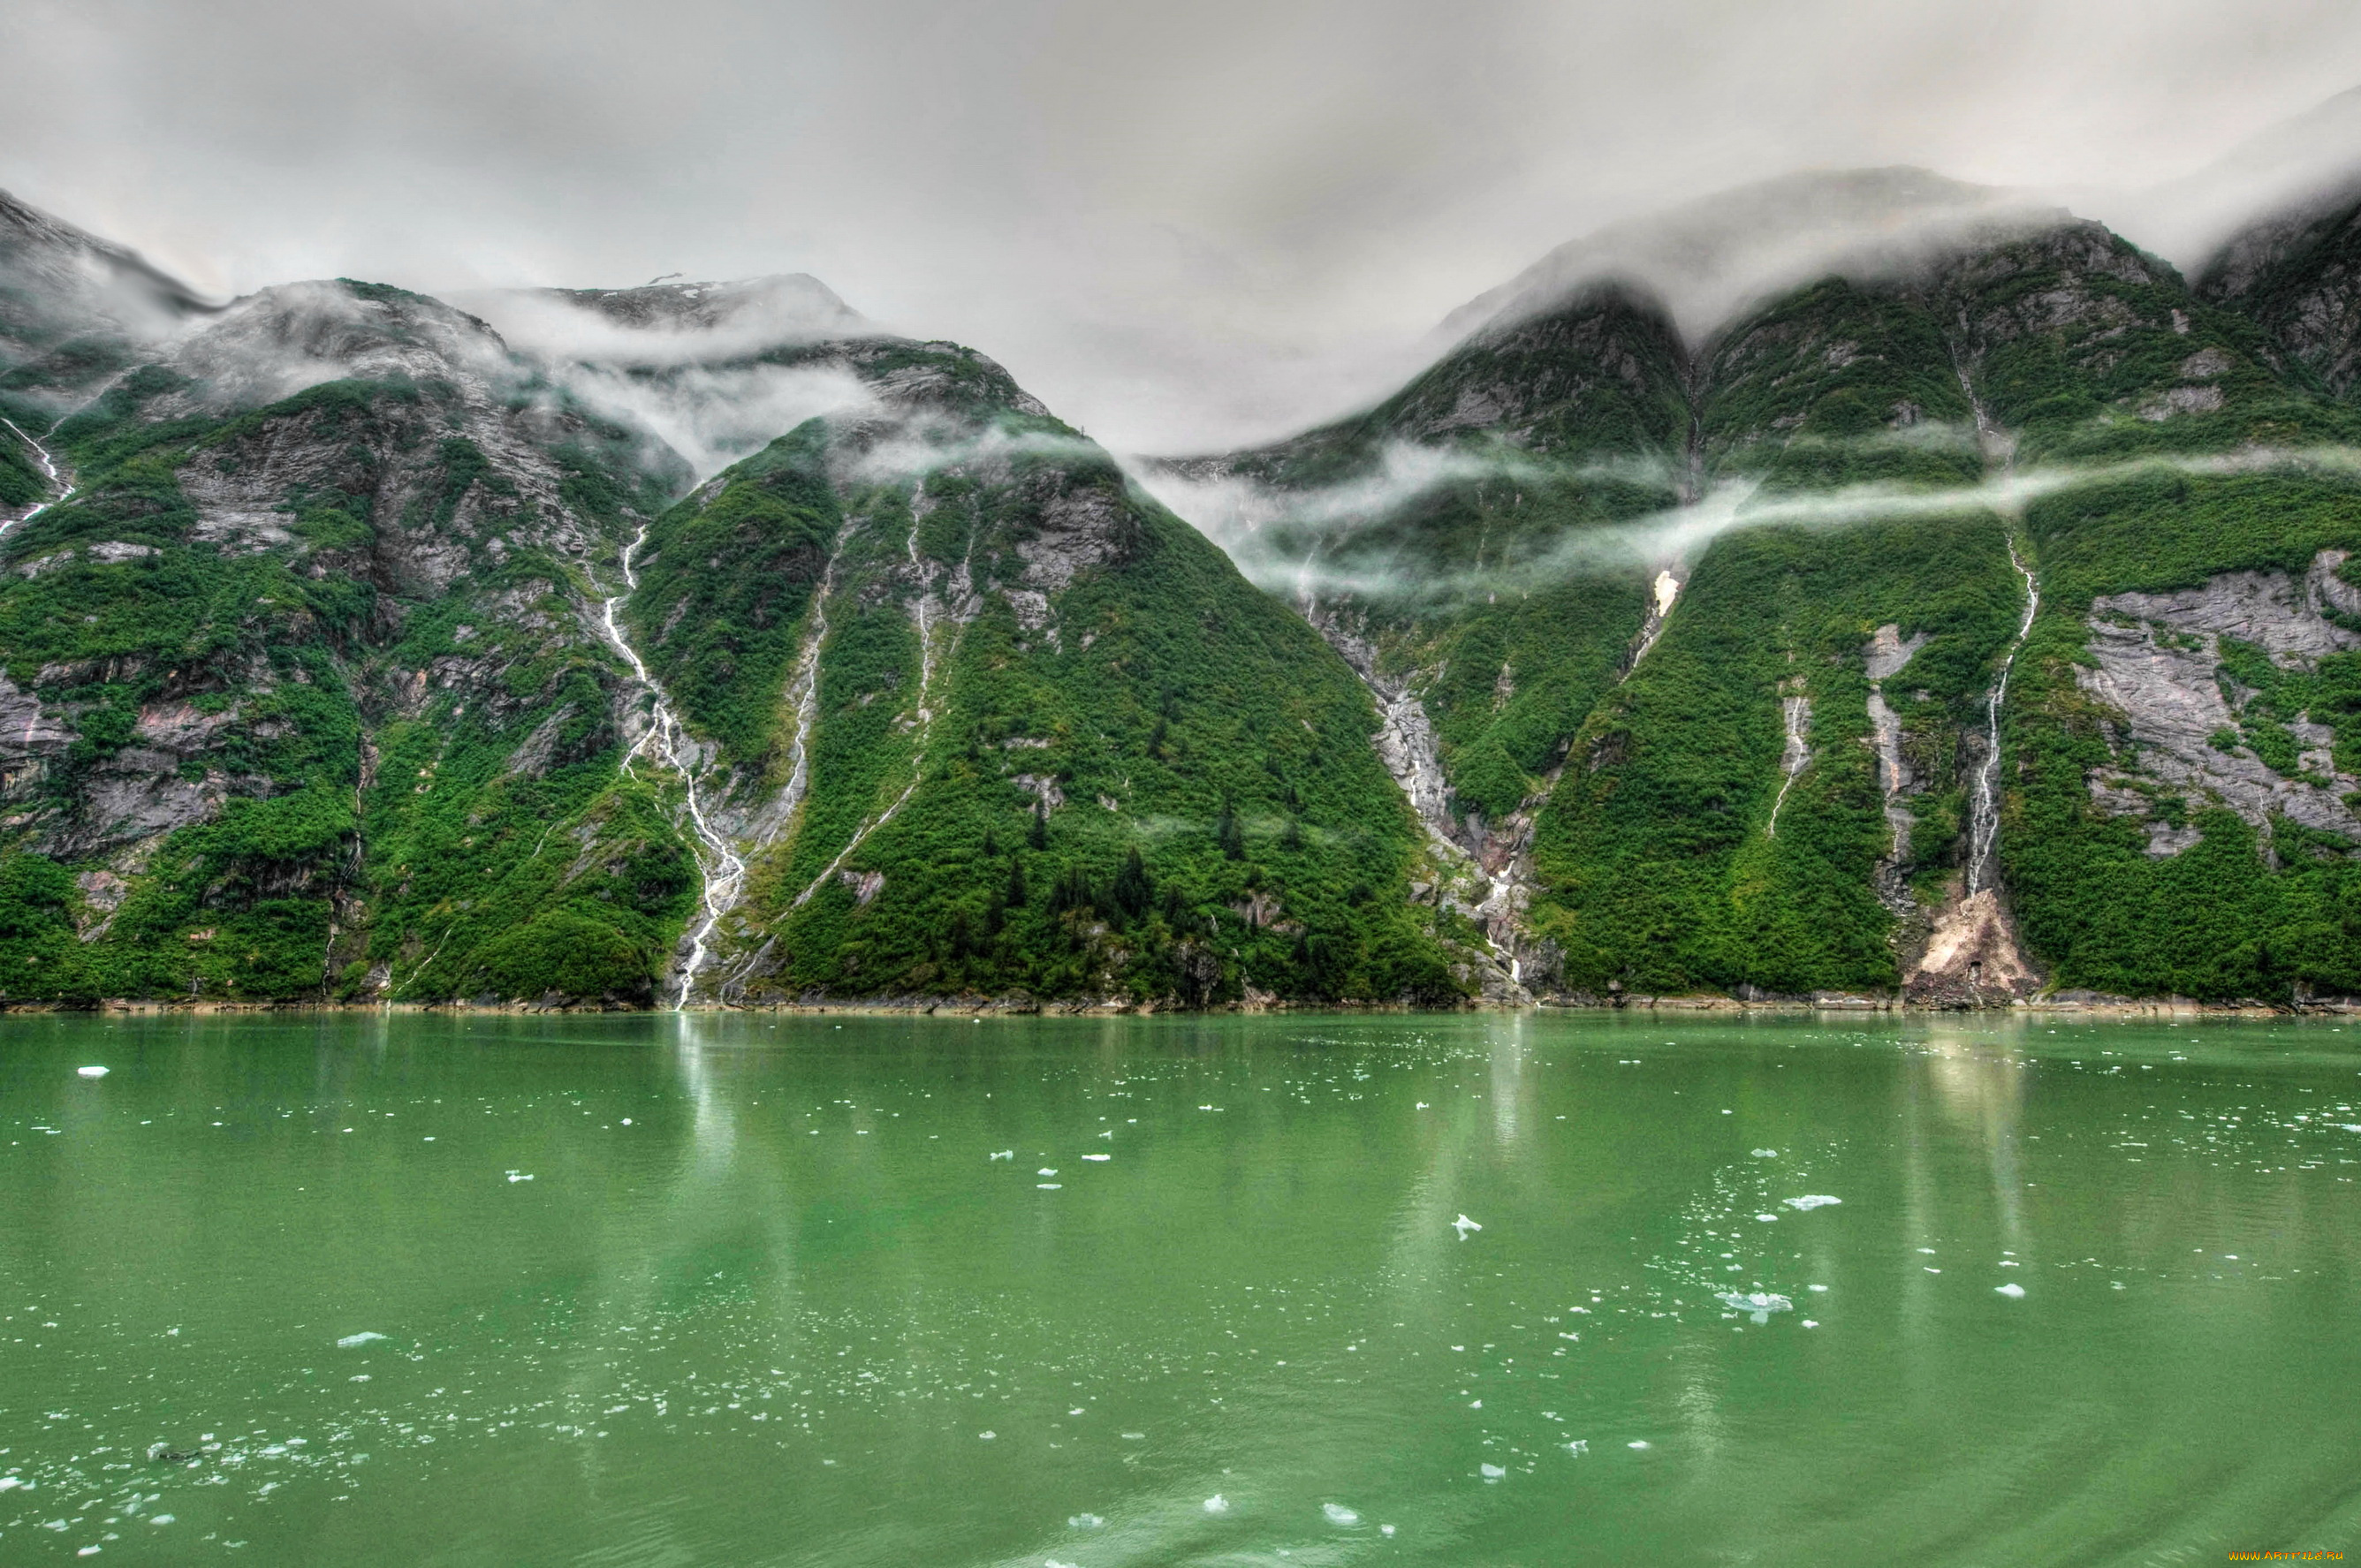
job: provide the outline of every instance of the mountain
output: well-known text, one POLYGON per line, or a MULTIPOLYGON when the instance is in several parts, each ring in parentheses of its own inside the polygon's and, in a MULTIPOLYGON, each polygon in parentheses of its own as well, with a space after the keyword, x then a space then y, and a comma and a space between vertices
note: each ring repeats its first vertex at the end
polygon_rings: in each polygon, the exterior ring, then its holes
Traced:
POLYGON ((1467 307, 1434 363, 1366 412, 1256 449, 1120 466, 976 350, 890 334, 806 276, 434 298, 343 279, 208 302, 121 249, 10 203, 0 225, 0 1002, 463 1002, 537 1005, 1507 1003, 1803 998, 1969 1006, 2064 994, 2301 1005, 2361 996, 2361 324, 2352 239, 2361 186, 2316 181, 2230 235, 2190 280, 2102 223, 1913 170, 1796 176, 1576 243, 1467 307))
POLYGON ((1504 978, 1532 997, 1905 995, 1931 1003, 1998 1003, 2046 991, 2277 1001, 2361 990, 2361 720, 2351 711, 2361 499, 2342 456, 2356 433, 2337 369, 2351 350, 2340 208, 2235 239, 2202 289, 2097 223, 1983 198, 1898 171, 1784 182, 1728 203, 1732 213, 1793 214, 1723 230, 1697 211, 1660 231, 1708 244, 1578 243, 1460 315, 1465 339, 1369 413, 1264 448, 1152 466, 1148 480, 1305 612, 1363 676, 1388 718, 1389 758, 1449 866, 1436 896, 1483 926, 1504 978), (1816 276, 1767 298, 1697 280, 1758 276, 1830 209, 1895 213, 1891 241, 1862 242, 1869 220, 1838 225, 1816 276), (1654 247, 1688 308, 1676 313, 1626 258, 1654 247))
MULTIPOLYGON (((353 1000, 635 1006, 687 1001, 894 998, 1204 1004, 1255 996, 1440 1003, 1470 989, 1464 928, 1407 897, 1417 832, 1368 741, 1378 719, 1356 679, 1322 641, 978 353, 879 334, 809 279, 544 295, 494 312, 546 318, 513 345, 480 316, 403 290, 348 280, 292 284, 123 334, 127 361, 75 389, 51 376, 4 438, 41 475, 43 494, 0 515, 0 991, 11 1003, 353 1000)), ((30 387, 54 340, 14 343, 0 371, 30 387)))

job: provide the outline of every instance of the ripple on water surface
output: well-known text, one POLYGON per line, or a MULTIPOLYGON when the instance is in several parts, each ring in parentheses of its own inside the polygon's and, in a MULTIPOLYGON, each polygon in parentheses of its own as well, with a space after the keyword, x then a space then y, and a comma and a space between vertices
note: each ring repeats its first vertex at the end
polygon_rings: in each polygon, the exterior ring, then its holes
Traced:
POLYGON ((989 1021, 739 1017, 538 1020, 338 1016, 300 1019, 0 1019, 0 1561, 159 1560, 902 1563, 1463 1561, 2045 1562, 2102 1539, 2147 1554, 2352 1544, 2354 1250, 2361 1245, 2361 1059, 2337 1025, 1822 1027, 1791 1020, 1677 1025, 1619 1017, 989 1021))

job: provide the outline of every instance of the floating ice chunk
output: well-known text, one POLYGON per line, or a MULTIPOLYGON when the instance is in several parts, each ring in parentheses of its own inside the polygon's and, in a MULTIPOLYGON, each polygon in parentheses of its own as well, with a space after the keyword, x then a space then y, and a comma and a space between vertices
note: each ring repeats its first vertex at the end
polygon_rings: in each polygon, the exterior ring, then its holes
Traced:
POLYGON ((1323 1516, 1333 1524, 1342 1527, 1356 1526, 1360 1521, 1360 1516, 1352 1508, 1333 1502, 1323 1504, 1323 1516))
POLYGON ((1379 1525, 1380 1534, 1390 1539, 1396 1532, 1396 1527, 1390 1523, 1379 1525))
POLYGON ((2342 1130, 2356 1133, 2361 1133, 2361 1124, 2340 1124, 2342 1130))
POLYGON ((1089 1513, 1083 1513, 1069 1517, 1067 1524, 1070 1529, 1095 1529, 1102 1528, 1105 1522, 1103 1517, 1089 1513))
POLYGON ((1126 1432, 1119 1434, 1122 1440, 1129 1442, 1144 1441, 1146 1434, 1142 1432, 1126 1432))
POLYGON ((1100 1133, 1098 1136, 1104 1139, 1112 1139, 1115 1135, 1113 1130, 1111 1129, 1100 1133))
POLYGON ((978 1434, 980 1440, 986 1441, 995 1440, 996 1432, 993 1431, 984 1431, 978 1434))
POLYGON ((1043 1168, 1038 1170, 1037 1174, 1043 1177, 1053 1177, 1060 1173, 1054 1168, 1043 1168))
POLYGON ((1731 1309, 1751 1313, 1753 1321, 1759 1324, 1767 1322, 1770 1313, 1793 1310, 1793 1300, 1783 1295, 1757 1291, 1745 1293, 1727 1292, 1719 1294, 1718 1299, 1731 1309))
POLYGON ((1081 1157, 1087 1161, 1095 1162, 1105 1162, 1111 1160, 1112 1155, 1094 1153, 1085 1155, 1081 1157))
POLYGON ((1063 1184, 1055 1182, 1042 1182, 1037 1184, 1037 1190, 1061 1190, 1063 1184))
POLYGON ((376 1342, 384 1341, 389 1336, 373 1331, 366 1331, 340 1338, 336 1342, 338 1348, 351 1348, 376 1342))
POLYGON ((1464 1241, 1470 1232, 1480 1232, 1484 1227, 1463 1213, 1458 1214, 1452 1226, 1464 1241))
POLYGON ((1572 1455, 1577 1457, 1587 1456, 1588 1450, 1587 1440, 1573 1440, 1565 1445, 1567 1452, 1572 1455))
POLYGON ((1045 1559, 1045 1568, 1075 1568, 1076 1565, 1061 1563, 1054 1559, 1045 1559))
POLYGON ((12 1490, 25 1485, 21 1477, 11 1475, 0 1476, 0 1493, 12 1490))
POLYGON ((1813 1329, 1820 1325, 1814 1320, 1800 1320, 1800 1327, 1806 1329, 1813 1329))
POLYGON ((1760 1158, 1770 1158, 1776 1157, 1778 1151, 1769 1148, 1757 1148, 1751 1151, 1751 1157, 1760 1158))
POLYGON ((1231 1505, 1223 1496, 1217 1493, 1204 1500, 1202 1507, 1205 1512, 1212 1515, 1224 1514, 1230 1510, 1231 1505))
POLYGON ((994 1161, 1013 1159, 1013 1150, 1004 1150, 988 1154, 988 1160, 994 1161))
POLYGON ((1429 1102, 1420 1102, 1415 1104, 1416 1109, 1422 1110, 1430 1108, 1429 1102))
POLYGON ((171 1524, 175 1522, 175 1516, 169 1513, 162 1513, 152 1516, 148 1522, 156 1526, 163 1526, 171 1524))
POLYGON ((1488 1463, 1479 1463, 1479 1470, 1486 1482, 1496 1482, 1506 1476, 1507 1471, 1505 1467, 1488 1463))
POLYGON ((1763 1213, 1755 1216, 1757 1221, 1765 1223, 1775 1222, 1779 1216, 1773 1213, 1763 1213))
POLYGON ((94 1080, 106 1076, 109 1070, 104 1065, 87 1065, 77 1069, 78 1075, 82 1078, 94 1080))
POLYGON ((1817 1293, 1824 1293, 1829 1288, 1824 1284, 1812 1284, 1807 1287, 1808 1290, 1817 1293))
POLYGON ((1995 1288, 1997 1293, 2014 1299, 2022 1299, 2026 1294, 2024 1287, 2010 1282, 1995 1288))
POLYGON ((1841 1200, 1834 1196, 1823 1194, 1806 1194, 1784 1201, 1785 1206, 1802 1212, 1823 1207, 1840 1204, 1841 1200))
POLYGON ((512 1184, 519 1182, 534 1180, 533 1175, 511 1168, 505 1173, 508 1181, 512 1184))
POLYGON ((1648 1450, 1652 1444, 1646 1440, 1635 1440, 1627 1443, 1628 1448, 1633 1450, 1648 1450))

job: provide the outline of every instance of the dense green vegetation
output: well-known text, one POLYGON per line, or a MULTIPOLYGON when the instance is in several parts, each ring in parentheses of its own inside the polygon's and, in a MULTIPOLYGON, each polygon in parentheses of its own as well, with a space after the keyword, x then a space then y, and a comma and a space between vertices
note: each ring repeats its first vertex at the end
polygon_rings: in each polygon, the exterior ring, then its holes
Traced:
MULTIPOLYGON (((678 773, 642 737, 652 704, 600 630, 629 540, 639 582, 620 620, 689 740, 700 801, 750 867, 693 993, 731 1000, 1023 997, 1198 1005, 1254 998, 1438 1004, 1486 985, 1485 947, 1546 992, 1894 991, 1958 906, 1986 697, 2004 665, 1998 867, 2007 918, 2048 985, 2222 999, 2361 992, 2361 618, 2331 551, 2361 552, 2361 488, 2335 452, 2361 444, 2345 238, 2323 219, 2258 241, 2203 291, 2095 224, 1996 231, 1903 272, 1811 282, 1693 345, 1635 288, 1606 285, 1484 328, 1367 414, 1183 471, 1254 481, 1280 500, 1247 559, 1268 594, 972 350, 877 336, 770 348, 719 367, 826 367, 866 378, 874 404, 792 431, 701 486, 649 438, 597 417, 439 302, 366 282, 308 286, 225 317, 213 356, 148 350, 0 279, 0 408, 71 466, 78 491, 0 541, 0 1002, 143 997, 649 1003, 670 993, 703 884, 678 773), (2227 715, 2191 760, 2098 697, 2101 654, 2152 637, 2227 715), (2308 626, 2298 652, 2269 626, 2130 624, 2108 596, 2196 590, 2231 572, 2278 574, 2239 591, 2308 626), (241 402, 204 367, 328 340, 409 368, 241 402), (1421 705, 1448 795, 1420 825, 1376 752, 1373 695, 1421 705), (1890 802, 1879 780, 1865 652, 1883 627, 1915 652, 1883 688, 1909 780, 1890 802), (2013 659, 2023 594, 2009 543, 2039 572, 2043 610, 2013 659), (1681 592, 1653 642, 1659 572, 1681 592), (1807 756, 1791 772, 1784 719, 1792 704, 1807 756)), ((48 492, 29 443, 0 428, 0 507, 12 516, 48 492)), ((704 367, 630 368, 650 396, 704 367)))
POLYGON ((824 603, 807 590, 792 620, 752 595, 703 598, 704 625, 654 599, 633 621, 652 628, 662 668, 686 668, 707 649, 736 652, 678 688, 685 711, 717 735, 745 734, 732 756, 768 768, 757 797, 786 786, 799 735, 789 695, 798 651, 823 615, 807 788, 787 829, 756 849, 746 901, 725 926, 720 972, 746 996, 1018 995, 1211 1003, 1257 991, 1300 999, 1443 1003, 1461 993, 1427 911, 1404 899, 1418 832, 1368 743, 1375 721, 1367 695, 1308 626, 1249 586, 1207 542, 1133 489, 1111 460, 1056 422, 991 400, 988 379, 948 373, 906 432, 812 424, 782 439, 657 524, 658 560, 696 551, 705 578, 741 582, 791 551, 795 584, 829 583, 824 603), (915 433, 931 455, 879 470, 859 454, 915 433))
MULTIPOLYGON (((1900 981, 1889 938, 1894 917, 1877 901, 1874 872, 1891 844, 1872 752, 1863 648, 1882 623, 1929 640, 1885 692, 1904 724, 1910 760, 1939 780, 1954 773, 1957 731, 1971 722, 1991 663, 2013 631, 2019 594, 1997 517, 1975 512, 1827 531, 1748 530, 1723 536, 1703 557, 1659 645, 1593 717, 1540 826, 1534 858, 1548 894, 1535 926, 1564 952, 1564 983, 1577 991, 1682 992, 1749 986, 1773 992, 1894 988, 1900 981), (1810 757, 1781 800, 1784 697, 1808 698, 1810 757)), ((1953 784, 1917 797, 1916 872, 1947 868, 1955 852, 1960 792, 1953 784)))

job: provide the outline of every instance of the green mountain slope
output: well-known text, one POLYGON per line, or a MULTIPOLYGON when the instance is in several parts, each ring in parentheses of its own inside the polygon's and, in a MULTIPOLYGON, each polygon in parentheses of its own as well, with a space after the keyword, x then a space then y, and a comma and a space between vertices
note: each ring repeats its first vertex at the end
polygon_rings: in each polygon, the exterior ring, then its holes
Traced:
POLYGON ((1358 684, 1310 630, 1245 581, 1220 552, 1130 485, 1107 455, 1049 415, 989 361, 956 346, 879 339, 827 349, 882 392, 873 408, 806 424, 701 487, 650 530, 629 623, 697 736, 710 740, 713 815, 748 870, 718 917, 709 961, 686 977, 697 993, 740 1001, 879 995, 1233 1001, 1253 992, 1312 1000, 1449 1002, 1466 988, 1447 964, 1434 912, 1406 902, 1417 830, 1368 744, 1376 719, 1358 684))
MULTIPOLYGON (((1247 998, 1449 1003, 1468 989, 1444 947, 1450 919, 1406 897, 1417 831, 1367 741, 1377 719, 1357 682, 1319 639, 977 354, 874 335, 809 280, 587 293, 569 304, 664 349, 663 363, 516 353, 478 318, 401 290, 347 282, 278 288, 166 331, 115 332, 120 353, 78 381, 59 372, 55 333, 11 338, 5 359, 26 418, 0 442, 32 477, 0 512, 0 1003, 453 1001, 637 1006, 709 998, 939 996, 1208 1003, 1247 998), (749 442, 796 377, 823 378, 840 414, 749 442), (753 455, 702 483, 639 414, 753 455), (730 429, 703 428, 719 387, 730 429)), ((27 266, 12 273, 49 324, 98 314, 27 266)))
POLYGON ((1476 871, 1448 892, 1480 920, 1521 987, 1533 994, 1905 992, 1934 1003, 1996 1001, 2053 988, 2279 999, 2355 988, 2361 927, 2345 880, 2361 836, 2339 718, 2348 645, 2342 567, 2361 508, 2342 457, 2356 427, 2302 356, 2227 298, 2200 298, 2172 269, 2096 225, 2057 214, 1992 214, 1749 309, 1692 348, 1663 325, 1653 357, 1558 329, 1527 357, 1493 354, 1483 340, 1632 297, 1609 289, 1488 328, 1373 413, 1272 449, 1173 466, 1184 479, 1254 483, 1248 559, 1279 541, 1316 562, 1373 548, 1421 570, 1268 581, 1335 637, 1383 616, 1395 663, 1356 660, 1378 695, 1415 701, 1444 785, 1429 822, 1469 850, 1476 871), (1543 643, 1500 677, 1582 694, 1554 710, 1507 791, 1448 727, 1475 674, 1452 654, 1501 644, 1532 598, 1632 596, 1635 565, 1672 609, 1619 659, 1577 636, 1543 643), (1663 477, 1657 496, 1617 515, 1532 510, 1477 595, 1416 596, 1480 510, 1349 486, 1356 472, 1446 470, 1455 494, 1530 496, 1631 473, 1635 457, 1663 477), (1593 419, 1582 390, 1636 366, 1686 419, 1593 419), (2029 587, 2045 596, 2018 652, 2029 587))

